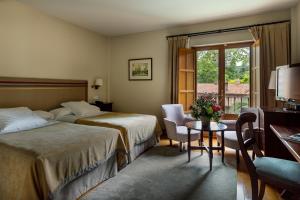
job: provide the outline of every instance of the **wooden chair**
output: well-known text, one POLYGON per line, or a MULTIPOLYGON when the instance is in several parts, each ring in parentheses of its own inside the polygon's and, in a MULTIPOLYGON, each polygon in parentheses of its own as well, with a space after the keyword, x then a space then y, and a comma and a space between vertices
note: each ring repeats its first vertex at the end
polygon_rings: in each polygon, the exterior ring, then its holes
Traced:
POLYGON ((264 157, 258 146, 258 132, 253 130, 253 124, 256 119, 256 115, 252 113, 242 113, 236 123, 236 131, 241 152, 251 179, 252 193, 252 200, 260 200, 263 198, 265 189, 265 184, 270 184, 286 190, 294 194, 300 194, 300 164, 292 161, 274 158, 268 157, 264 157), (242 134, 242 128, 244 124, 248 124, 249 132, 251 137, 244 141, 242 134), (254 161, 249 157, 247 150, 252 147, 257 157, 254 161), (260 180, 260 187, 258 191, 258 180, 260 180))

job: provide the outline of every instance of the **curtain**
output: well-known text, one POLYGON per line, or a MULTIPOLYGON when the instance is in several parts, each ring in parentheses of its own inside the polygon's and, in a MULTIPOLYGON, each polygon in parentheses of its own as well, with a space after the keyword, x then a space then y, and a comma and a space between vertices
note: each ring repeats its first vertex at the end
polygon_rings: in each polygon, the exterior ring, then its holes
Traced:
POLYGON ((260 102, 260 106, 265 107, 276 107, 275 94, 274 89, 273 91, 268 89, 269 82, 271 73, 278 66, 290 64, 290 22, 276 24, 261 26, 255 26, 250 28, 250 32, 251 32, 255 40, 258 40, 260 45, 260 102))
POLYGON ((179 48, 185 48, 188 46, 189 40, 188 36, 180 36, 178 37, 174 37, 168 38, 168 65, 171 83, 171 103, 178 103, 178 79, 179 75, 178 64, 178 58, 179 52, 178 54, 179 48))

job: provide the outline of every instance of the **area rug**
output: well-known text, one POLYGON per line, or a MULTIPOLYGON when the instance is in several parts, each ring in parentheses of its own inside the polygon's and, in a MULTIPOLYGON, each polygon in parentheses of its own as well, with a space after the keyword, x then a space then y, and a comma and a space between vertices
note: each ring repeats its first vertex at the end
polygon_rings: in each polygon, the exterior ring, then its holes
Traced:
POLYGON ((214 155, 212 171, 209 171, 209 160, 206 152, 201 156, 199 152, 193 152, 191 162, 187 163, 187 152, 180 152, 176 148, 160 146, 152 148, 124 169, 116 176, 106 181, 85 195, 80 199, 89 200, 197 200, 201 199, 206 200, 214 200, 218 199, 227 200, 232 200, 236 199, 237 178, 237 172, 234 164, 225 157, 227 164, 222 163, 220 155, 214 155))

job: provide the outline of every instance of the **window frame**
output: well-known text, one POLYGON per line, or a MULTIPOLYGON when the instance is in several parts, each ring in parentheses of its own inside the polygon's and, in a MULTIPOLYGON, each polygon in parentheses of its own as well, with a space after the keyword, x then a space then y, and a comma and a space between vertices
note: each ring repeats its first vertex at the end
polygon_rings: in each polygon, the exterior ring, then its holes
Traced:
MULTIPOLYGON (((194 49, 196 56, 198 51, 214 50, 218 50, 219 54, 219 58, 218 62, 219 66, 218 78, 219 76, 218 87, 218 93, 219 103, 224 109, 225 107, 225 64, 226 66, 225 59, 225 50, 227 49, 238 48, 242 48, 249 47, 250 51, 249 57, 250 67, 249 71, 250 75, 249 84, 249 90, 250 108, 253 104, 252 99, 252 69, 253 63, 252 58, 253 52, 252 46, 254 43, 254 41, 245 41, 247 42, 226 43, 222 44, 210 45, 201 46, 193 47, 191 48, 194 49)), ((197 76, 195 77, 196 83, 198 83, 197 76)), ((226 113, 224 114, 230 115, 232 114, 226 113)), ((197 74, 197 67, 196 68, 196 73, 194 74, 197 74)), ((195 62, 197 62, 197 59, 195 59, 195 62)), ((196 88, 196 94, 197 92, 197 86, 196 88)))

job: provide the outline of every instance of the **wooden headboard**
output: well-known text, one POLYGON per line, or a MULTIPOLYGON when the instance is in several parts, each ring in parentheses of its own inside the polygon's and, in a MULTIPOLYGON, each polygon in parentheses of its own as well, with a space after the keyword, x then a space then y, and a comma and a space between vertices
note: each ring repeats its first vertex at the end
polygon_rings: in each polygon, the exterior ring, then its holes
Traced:
POLYGON ((29 107, 33 110, 49 110, 60 107, 60 103, 68 101, 72 101, 87 100, 87 91, 88 82, 85 80, 71 80, 51 79, 29 78, 0 77, 0 108, 16 107, 23 106, 29 107))

